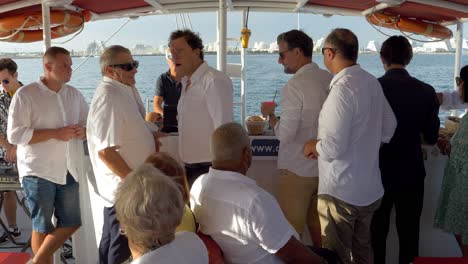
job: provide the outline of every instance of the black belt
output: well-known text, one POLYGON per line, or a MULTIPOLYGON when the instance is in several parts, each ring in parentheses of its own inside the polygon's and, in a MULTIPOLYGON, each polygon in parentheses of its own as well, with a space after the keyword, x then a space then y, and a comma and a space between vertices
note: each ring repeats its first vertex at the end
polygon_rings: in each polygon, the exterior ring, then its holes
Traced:
POLYGON ((208 167, 212 165, 212 163, 210 162, 204 162, 202 163, 190 163, 192 164, 185 163, 185 167, 193 169, 196 168, 208 167))

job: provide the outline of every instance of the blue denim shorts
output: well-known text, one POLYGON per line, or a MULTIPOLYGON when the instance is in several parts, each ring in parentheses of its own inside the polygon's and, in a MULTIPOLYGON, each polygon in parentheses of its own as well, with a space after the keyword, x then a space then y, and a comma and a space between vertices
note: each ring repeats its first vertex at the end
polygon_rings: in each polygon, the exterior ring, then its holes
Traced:
POLYGON ((26 176, 22 178, 23 188, 31 214, 32 224, 32 229, 37 232, 42 233, 51 233, 55 228, 52 222, 52 217, 54 214, 57 219, 56 227, 74 227, 81 226, 81 221, 79 199, 79 186, 70 173, 67 173, 67 181, 65 185, 57 184, 45 179, 34 176, 26 176))

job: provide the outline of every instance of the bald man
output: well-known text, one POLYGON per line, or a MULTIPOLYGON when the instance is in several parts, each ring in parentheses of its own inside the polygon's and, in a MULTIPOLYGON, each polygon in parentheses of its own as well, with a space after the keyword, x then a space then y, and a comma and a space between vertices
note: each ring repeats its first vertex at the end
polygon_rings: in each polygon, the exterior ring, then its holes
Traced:
POLYGON ((244 128, 236 123, 227 123, 217 128, 211 136, 210 149, 213 157, 212 166, 207 174, 200 176, 194 183, 191 189, 191 201, 192 209, 200 226, 200 231, 211 236, 222 249, 225 260, 229 263, 276 264, 289 263, 302 264, 335 263, 334 256, 329 251, 318 248, 314 248, 315 253, 298 240, 298 235, 294 229, 288 222, 275 198, 257 185, 255 181, 246 176, 247 171, 251 164, 252 154, 249 138, 244 128), (328 261, 323 263, 322 256, 328 261))

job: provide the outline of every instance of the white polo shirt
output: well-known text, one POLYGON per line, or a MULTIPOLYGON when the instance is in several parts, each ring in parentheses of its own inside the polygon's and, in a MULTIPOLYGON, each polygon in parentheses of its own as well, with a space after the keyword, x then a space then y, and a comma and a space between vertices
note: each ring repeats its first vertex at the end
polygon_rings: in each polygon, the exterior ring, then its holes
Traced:
POLYGON ((321 69, 313 62, 302 66, 287 83, 282 90, 280 103, 281 107, 281 118, 277 123, 275 127, 275 134, 280 141, 280 146, 278 156, 278 169, 286 169, 300 176, 307 177, 318 177, 318 162, 315 160, 306 159, 303 154, 304 145, 308 140, 317 138, 318 124, 318 119, 321 108, 328 94, 328 87, 333 76, 327 71, 321 69))
POLYGON ((382 87, 376 78, 364 70, 359 65, 355 65, 344 69, 334 76, 330 84, 330 92, 320 112, 319 123, 317 150, 319 154, 319 194, 328 194, 350 204, 358 206, 366 206, 374 202, 383 196, 384 190, 382 185, 379 164, 379 150, 382 142, 386 143, 390 141, 396 128, 397 122, 394 114, 383 93, 382 87))
POLYGON ((232 82, 227 75, 210 67, 204 61, 192 75, 190 79, 190 85, 187 90, 187 76, 182 79, 183 88, 178 105, 179 149, 179 154, 182 161, 186 163, 194 163, 211 162, 211 156, 209 146, 209 139, 216 128, 223 124, 233 121, 233 93, 232 82))
POLYGON ((195 181, 191 189, 191 207, 200 226, 200 232, 211 236, 221 248, 227 263, 275 264, 284 262, 274 254, 287 243, 292 236, 299 237, 295 231, 285 218, 275 198, 258 186, 256 182, 244 175, 230 171, 222 171, 211 168, 209 173, 201 176, 195 181))
POLYGON ((41 80, 19 88, 13 97, 10 105, 7 129, 8 141, 12 144, 17 145, 17 164, 20 178, 27 176, 36 176, 58 184, 66 184, 67 169, 77 182, 81 163, 75 161, 80 160, 83 153, 83 140, 74 138, 68 141, 63 141, 52 139, 33 144, 28 144, 32 138, 34 130, 61 128, 65 126, 78 124, 85 127, 88 110, 88 106, 82 94, 72 86, 64 84, 58 92, 51 91, 41 80))
POLYGON ((201 239, 195 234, 191 232, 187 232, 179 232, 175 234, 175 238, 172 242, 143 255, 139 258, 131 262, 131 264, 202 264, 208 264, 208 253, 205 245, 201 239))
POLYGON ((98 195, 102 197, 108 207, 114 205, 114 193, 120 181, 120 177, 113 173, 102 160, 98 157, 98 151, 111 147, 119 146, 118 152, 130 168, 134 169, 143 163, 148 156, 155 152, 155 144, 153 135, 146 123, 144 117, 145 113, 142 101, 135 87, 131 87, 107 77, 104 77, 101 83, 97 86, 95 94, 92 100, 88 117, 87 128, 88 147, 95 177, 98 195))

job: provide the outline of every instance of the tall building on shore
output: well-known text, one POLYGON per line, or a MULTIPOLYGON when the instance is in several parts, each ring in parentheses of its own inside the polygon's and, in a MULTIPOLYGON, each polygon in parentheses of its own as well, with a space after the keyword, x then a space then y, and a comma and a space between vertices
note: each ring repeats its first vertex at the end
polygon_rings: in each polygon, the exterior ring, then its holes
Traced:
POLYGON ((87 45, 84 56, 93 56, 97 57, 101 55, 105 49, 106 48, 104 43, 102 42, 104 41, 93 41, 87 45))

